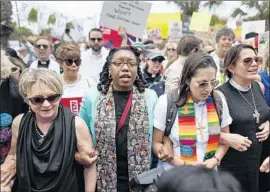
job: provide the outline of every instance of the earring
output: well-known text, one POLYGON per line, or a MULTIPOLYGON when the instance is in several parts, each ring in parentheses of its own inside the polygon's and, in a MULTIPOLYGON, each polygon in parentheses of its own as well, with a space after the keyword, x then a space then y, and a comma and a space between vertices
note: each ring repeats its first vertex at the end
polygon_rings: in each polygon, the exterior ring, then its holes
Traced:
POLYGON ((189 86, 187 86, 186 91, 189 91, 189 86))
POLYGON ((110 73, 109 74, 109 80, 112 80, 112 77, 110 73))

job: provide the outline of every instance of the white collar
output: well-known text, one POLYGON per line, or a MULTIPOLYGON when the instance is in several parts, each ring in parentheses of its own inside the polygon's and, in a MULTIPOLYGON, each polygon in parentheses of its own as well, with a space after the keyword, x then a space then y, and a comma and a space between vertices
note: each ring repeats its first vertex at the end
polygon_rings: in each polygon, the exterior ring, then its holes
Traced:
POLYGON ((232 86, 240 91, 246 92, 250 90, 251 89, 251 85, 247 86, 249 87, 244 87, 240 85, 235 81, 231 78, 230 81, 229 81, 232 86))

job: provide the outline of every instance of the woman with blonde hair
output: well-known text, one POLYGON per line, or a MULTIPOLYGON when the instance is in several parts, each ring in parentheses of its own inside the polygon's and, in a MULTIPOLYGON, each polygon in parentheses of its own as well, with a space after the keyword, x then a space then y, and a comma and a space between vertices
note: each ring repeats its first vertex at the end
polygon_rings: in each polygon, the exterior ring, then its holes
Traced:
POLYGON ((166 61, 165 59, 163 66, 164 64, 165 70, 173 63, 178 59, 178 55, 176 51, 177 46, 178 42, 174 41, 170 41, 168 42, 167 43, 165 48, 165 52, 164 54, 166 58, 166 61))
POLYGON ((63 70, 63 74, 61 76, 63 80, 64 84, 64 88, 62 97, 61 102, 63 105, 71 109, 72 112, 77 115, 79 113, 80 105, 83 96, 86 90, 96 85, 96 83, 92 80, 80 74, 79 71, 81 63, 81 52, 79 46, 73 43, 64 43, 57 48, 56 53, 57 60, 63 70))
POLYGON ((42 69, 30 69, 26 70, 22 73, 19 85, 19 90, 24 99, 28 104, 30 109, 27 113, 19 115, 14 119, 12 126, 12 139, 10 151, 4 163, 1 167, 1 184, 14 175, 14 171, 17 174, 13 188, 14 191, 26 192, 33 191, 39 192, 64 191, 70 191, 74 192, 85 191, 95 191, 96 179, 96 169, 95 162, 97 155, 93 149, 93 155, 88 157, 91 162, 91 166, 84 167, 84 178, 85 188, 82 181, 78 179, 81 178, 76 171, 75 155, 76 151, 81 154, 93 148, 91 137, 86 124, 80 117, 74 115, 71 111, 60 104, 61 95, 63 94, 63 83, 59 75, 55 71, 41 68, 42 69))

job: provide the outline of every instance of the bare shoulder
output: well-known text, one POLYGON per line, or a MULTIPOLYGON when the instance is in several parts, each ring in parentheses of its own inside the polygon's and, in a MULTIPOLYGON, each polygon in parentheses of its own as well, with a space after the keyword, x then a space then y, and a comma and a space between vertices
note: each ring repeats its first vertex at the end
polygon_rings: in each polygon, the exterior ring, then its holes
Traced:
POLYGON ((16 116, 13 121, 12 124, 12 133, 14 136, 14 134, 18 135, 18 132, 21 120, 24 114, 19 114, 21 115, 16 116))
POLYGON ((86 123, 85 122, 81 117, 77 116, 75 118, 75 125, 76 129, 80 128, 87 127, 86 123))

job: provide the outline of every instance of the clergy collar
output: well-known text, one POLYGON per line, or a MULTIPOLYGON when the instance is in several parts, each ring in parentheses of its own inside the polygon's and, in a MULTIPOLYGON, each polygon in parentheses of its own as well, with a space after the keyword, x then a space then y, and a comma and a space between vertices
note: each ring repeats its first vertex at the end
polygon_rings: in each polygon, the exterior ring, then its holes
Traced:
POLYGON ((229 81, 232 86, 237 89, 241 91, 246 92, 250 90, 251 89, 251 85, 247 86, 249 87, 244 87, 240 85, 235 81, 231 78, 230 81, 229 81))
POLYGON ((45 65, 49 65, 50 61, 51 60, 43 61, 38 60, 38 64, 45 65))

